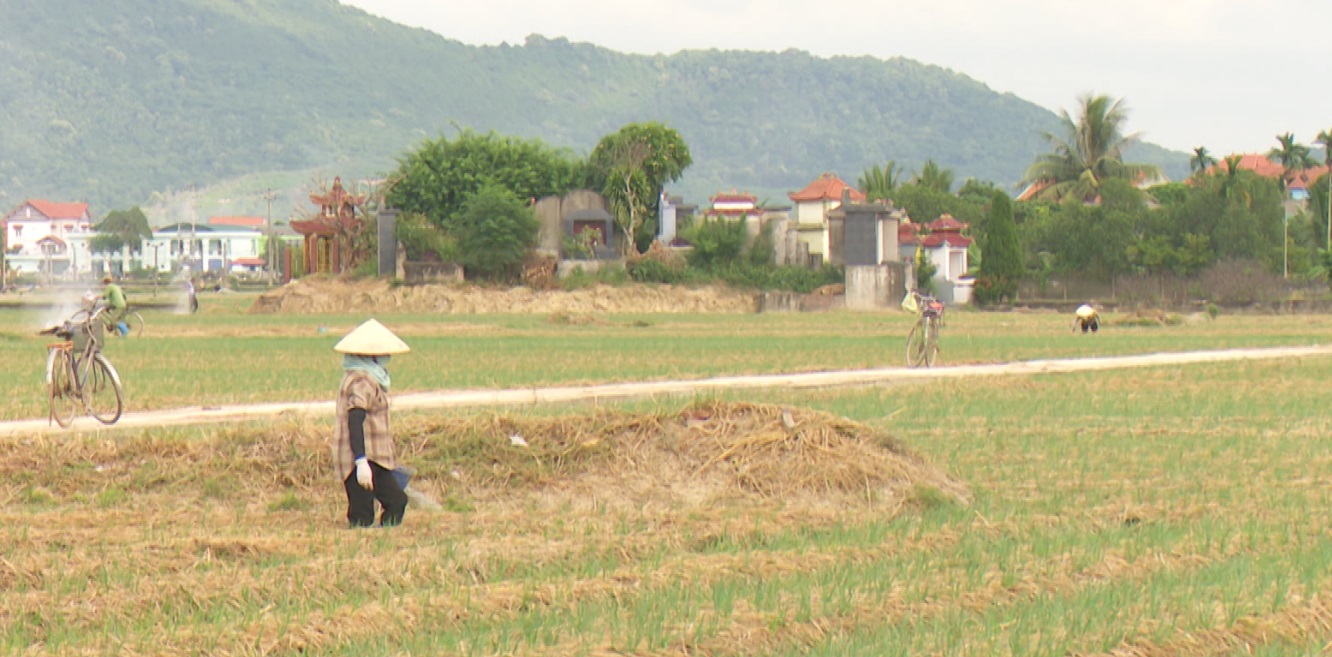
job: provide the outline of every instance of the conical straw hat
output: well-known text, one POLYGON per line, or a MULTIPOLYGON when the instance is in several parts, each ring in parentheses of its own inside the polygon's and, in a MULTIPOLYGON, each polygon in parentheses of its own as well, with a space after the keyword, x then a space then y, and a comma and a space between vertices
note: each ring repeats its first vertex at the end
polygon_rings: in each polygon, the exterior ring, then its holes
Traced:
POLYGON ((410 351, 410 347, 387 328, 374 319, 369 319, 345 336, 334 346, 334 350, 341 353, 365 355, 386 355, 406 353, 410 351))

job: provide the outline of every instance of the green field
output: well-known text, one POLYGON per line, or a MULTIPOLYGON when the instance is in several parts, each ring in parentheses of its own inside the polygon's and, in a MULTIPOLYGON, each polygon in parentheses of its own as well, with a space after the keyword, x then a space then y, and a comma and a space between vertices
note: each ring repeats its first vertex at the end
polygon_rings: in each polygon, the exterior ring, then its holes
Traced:
MULTIPOLYGON (((405 460, 419 470, 416 485, 443 505, 438 511, 409 507, 405 525, 393 530, 347 531, 340 485, 325 471, 327 420, 284 420, 268 425, 8 437, 0 473, 0 654, 416 655, 1318 655, 1332 640, 1332 521, 1332 452, 1324 389, 1331 358, 1304 358, 797 392, 750 391, 702 399, 406 414, 396 419, 405 460), (962 499, 904 473, 901 486, 853 485, 898 452, 926 463, 967 489, 962 499), (799 428, 782 435, 701 408, 744 409, 749 402, 795 409, 799 428), (813 440, 826 418, 845 418, 858 427, 859 445, 813 440)), ((753 316, 380 316, 414 348, 392 363, 395 391, 682 378, 727 374, 899 366, 908 323, 901 313, 838 313, 753 316)), ((332 344, 364 316, 247 316, 240 301, 193 316, 149 313, 149 337, 112 342, 107 351, 125 377, 131 410, 232 402, 330 399, 340 374, 332 344)), ((1100 336, 1073 335, 1058 314, 952 313, 941 340, 944 364, 1332 342, 1332 317, 1231 316, 1173 326, 1140 326, 1112 314, 1100 336)), ((43 417, 43 339, 31 335, 31 316, 12 310, 0 316, 4 419, 43 417)))
MULTIPOLYGON (((396 391, 537 386, 902 366, 910 317, 900 312, 864 313, 841 312, 808 314, 599 316, 489 315, 387 315, 379 318, 412 345, 414 352, 395 360, 392 365, 396 391)), ((110 339, 106 352, 125 380, 128 411, 247 402, 327 399, 340 377, 340 360, 330 347, 366 315, 249 315, 249 296, 208 303, 203 314, 191 316, 147 309, 145 339, 110 339)), ((1071 334, 1065 317, 1046 312, 994 314, 953 311, 941 338, 941 363, 952 364, 1320 343, 1332 338, 1332 323, 1319 316, 1238 316, 1171 327, 1114 326, 1133 318, 1110 316, 1101 336, 1071 334)), ((46 416, 44 384, 45 338, 34 334, 46 320, 42 312, 0 311, 0 361, 6 363, 7 376, 0 380, 0 419, 38 418, 46 416)))

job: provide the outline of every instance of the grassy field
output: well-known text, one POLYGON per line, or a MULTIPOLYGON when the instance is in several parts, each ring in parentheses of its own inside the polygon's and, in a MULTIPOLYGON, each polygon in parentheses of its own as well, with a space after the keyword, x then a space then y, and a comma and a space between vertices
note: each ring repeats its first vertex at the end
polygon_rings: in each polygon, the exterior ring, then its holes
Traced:
MULTIPOLYGON (((420 471, 415 485, 443 505, 437 510, 409 507, 405 525, 393 530, 347 531, 341 487, 325 470, 324 422, 4 438, 0 483, 0 654, 416 655, 1318 655, 1332 640, 1331 450, 1324 388, 1330 359, 1242 362, 795 393, 753 391, 714 399, 405 415, 396 419, 405 460, 420 471), (795 410, 797 425, 786 433, 728 414, 751 403, 795 410), (852 440, 827 440, 830 418, 846 418, 852 440)), ((810 315, 605 317, 380 317, 414 347, 392 367, 397 388, 491 387, 899 365, 907 322, 899 313, 810 315)), ((340 374, 330 345, 363 317, 255 317, 215 306, 202 316, 149 315, 150 338, 111 344, 135 409, 233 401, 328 398, 340 374)), ((1101 336, 1073 336, 1059 315, 959 313, 951 317, 942 342, 947 363, 1329 342, 1332 317, 1221 317, 1214 322, 1166 327, 1127 326, 1112 316, 1101 336)), ((0 317, 0 350, 7 365, 4 418, 41 417, 41 342, 16 311, 0 317)))
MULTIPOLYGON (((866 313, 845 312, 812 314, 596 316, 494 315, 392 315, 379 317, 413 347, 413 352, 392 362, 397 391, 528 386, 693 378, 732 374, 792 372, 902 366, 910 318, 901 312, 866 313)), ((198 316, 146 310, 147 334, 143 339, 111 339, 105 351, 124 378, 128 411, 245 402, 328 399, 340 376, 340 358, 330 349, 337 340, 367 317, 342 315, 246 315, 250 297, 212 299, 198 316)), ((1110 316, 1108 330, 1094 337, 1070 333, 1067 318, 1050 313, 1004 314, 953 312, 941 337, 941 363, 952 364, 1260 346, 1316 344, 1332 339, 1332 325, 1321 317, 1236 316, 1179 326, 1114 326, 1133 318, 1110 316)), ((0 361, 6 363, 7 376, 0 380, 0 419, 40 418, 47 414, 43 385, 46 338, 34 334, 48 319, 38 312, 0 311, 0 361)))

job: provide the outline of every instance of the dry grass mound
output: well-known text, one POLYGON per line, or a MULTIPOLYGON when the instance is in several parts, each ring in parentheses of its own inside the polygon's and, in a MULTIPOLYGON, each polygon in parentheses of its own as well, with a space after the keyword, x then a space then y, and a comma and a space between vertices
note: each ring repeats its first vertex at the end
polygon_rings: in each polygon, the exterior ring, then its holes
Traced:
POLYGON ((574 500, 588 505, 664 503, 691 505, 745 497, 811 500, 817 498, 831 503, 928 504, 946 500, 968 502, 968 489, 913 453, 896 440, 865 425, 811 410, 742 403, 710 403, 691 406, 677 413, 644 415, 600 411, 590 415, 555 418, 523 418, 498 415, 430 421, 402 433, 404 460, 421 469, 420 475, 444 484, 439 494, 462 490, 477 501, 498 497, 556 498, 563 503, 574 500))
POLYGON ((743 496, 790 498, 824 497, 826 501, 900 502, 935 496, 967 501, 967 490, 893 439, 865 425, 810 410, 758 404, 715 404, 693 405, 679 413, 644 416, 603 412, 593 416, 536 420, 529 418, 492 417, 454 422, 429 431, 453 435, 457 440, 432 443, 461 450, 444 458, 456 462, 477 461, 464 455, 474 449, 489 467, 466 472, 455 468, 450 476, 470 479, 483 488, 565 490, 592 502, 670 500, 697 504, 743 496))
POLYGON ((382 280, 349 281, 310 278, 298 280, 260 295, 248 311, 253 314, 379 313, 387 312, 473 314, 528 313, 571 315, 593 313, 752 313, 757 311, 758 299, 755 293, 716 287, 691 288, 680 286, 639 284, 620 286, 601 285, 577 290, 539 289, 520 287, 499 289, 460 285, 393 286, 382 280))
MULTIPOLYGON (((968 489, 885 434, 852 421, 805 409, 740 403, 695 404, 678 412, 646 415, 604 411, 558 418, 534 418, 493 415, 467 417, 405 416, 396 423, 401 462, 417 470, 414 488, 457 508, 536 501, 565 506, 665 504, 687 506, 750 498, 899 506, 969 500, 968 489)), ((283 496, 322 497, 315 491, 338 486, 328 467, 326 422, 259 428, 239 427, 214 430, 204 436, 159 432, 109 438, 5 439, 7 452, 16 455, 0 464, 4 480, 25 482, 8 495, 62 501, 133 492, 138 496, 158 494, 178 499, 279 499, 283 496)))

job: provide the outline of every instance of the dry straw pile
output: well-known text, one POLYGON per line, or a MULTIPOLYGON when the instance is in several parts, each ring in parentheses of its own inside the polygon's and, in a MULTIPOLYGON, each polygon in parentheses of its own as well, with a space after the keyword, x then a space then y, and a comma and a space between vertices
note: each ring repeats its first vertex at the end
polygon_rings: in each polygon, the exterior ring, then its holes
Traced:
POLYGON ((578 500, 588 504, 701 504, 747 497, 830 502, 900 505, 925 498, 950 498, 964 503, 970 498, 966 487, 917 456, 889 436, 864 425, 815 411, 745 403, 704 403, 676 412, 647 415, 600 411, 588 415, 553 418, 526 418, 495 415, 465 418, 434 419, 412 424, 404 435, 405 460, 421 468, 421 475, 478 500, 511 498, 516 494, 578 500))
MULTIPOLYGON (((468 417, 406 416, 398 420, 400 459, 418 471, 414 486, 432 496, 463 497, 478 503, 513 501, 516 496, 601 504, 660 502, 687 505, 751 497, 830 502, 902 505, 923 498, 968 501, 967 488, 883 433, 866 426, 815 411, 744 403, 703 403, 673 413, 643 414, 603 411, 559 418, 529 418, 493 414, 468 417)), ((318 497, 336 485, 328 468, 325 422, 311 421, 261 429, 238 427, 209 433, 204 439, 155 434, 73 440, 66 436, 5 439, 5 450, 14 456, 0 463, 0 476, 26 481, 25 494, 48 495, 54 500, 102 494, 109 489, 174 498, 269 498, 291 491, 318 497)))

